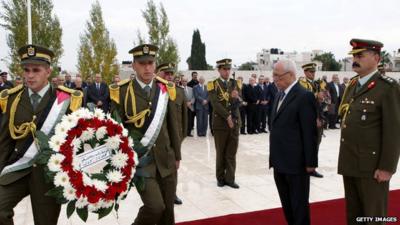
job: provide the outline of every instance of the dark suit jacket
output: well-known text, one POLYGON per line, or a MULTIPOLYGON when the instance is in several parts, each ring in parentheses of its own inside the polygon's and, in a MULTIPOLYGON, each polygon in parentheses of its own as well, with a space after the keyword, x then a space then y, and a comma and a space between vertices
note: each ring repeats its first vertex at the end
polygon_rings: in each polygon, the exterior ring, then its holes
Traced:
POLYGON ((91 83, 93 84, 89 85, 87 93, 87 101, 88 103, 91 102, 95 104, 96 105, 98 101, 102 101, 103 104, 101 108, 104 110, 102 111, 108 112, 109 108, 109 91, 108 86, 104 83, 102 82, 100 85, 100 90, 97 90, 96 85, 96 83, 91 83))
POLYGON ((247 85, 247 86, 244 93, 244 97, 248 103, 256 103, 259 97, 260 93, 260 89, 256 86, 247 85))
POLYGON ((276 172, 291 174, 301 174, 306 173, 306 167, 318 167, 317 129, 316 124, 317 114, 315 106, 315 99, 314 95, 306 90, 296 83, 284 99, 277 113, 276 111, 278 100, 276 97, 271 114, 270 155, 269 162, 276 172))
POLYGON ((202 104, 203 100, 208 100, 208 93, 206 89, 207 88, 204 84, 202 89, 199 84, 193 87, 193 93, 195 100, 195 110, 207 110, 208 112, 208 104, 204 105, 202 104))
POLYGON ((339 92, 339 98, 337 95, 337 91, 333 82, 329 82, 327 86, 328 86, 328 90, 330 94, 331 98, 331 103, 334 104, 339 104, 340 102, 344 91, 342 85, 338 84, 339 92))
POLYGON ((269 99, 269 90, 267 85, 265 84, 258 84, 257 87, 259 93, 258 100, 260 100, 260 106, 264 108, 267 108, 268 106, 268 104, 264 105, 261 105, 261 101, 268 101, 269 99))
POLYGON ((70 81, 71 82, 65 82, 64 85, 66 87, 74 89, 76 87, 74 82, 70 81))

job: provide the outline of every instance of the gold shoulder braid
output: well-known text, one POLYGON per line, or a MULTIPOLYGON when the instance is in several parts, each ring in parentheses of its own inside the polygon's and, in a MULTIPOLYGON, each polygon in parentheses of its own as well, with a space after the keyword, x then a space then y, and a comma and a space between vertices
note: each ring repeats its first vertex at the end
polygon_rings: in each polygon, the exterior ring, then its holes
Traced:
POLYGON ((342 124, 344 124, 347 114, 349 110, 350 106, 354 100, 353 98, 351 99, 349 103, 344 104, 344 101, 347 97, 349 91, 348 91, 350 87, 354 85, 354 83, 358 81, 358 76, 354 77, 348 82, 350 83, 345 89, 340 105, 338 111, 339 116, 342 118, 341 121, 342 124))
POLYGON ((237 85, 240 90, 241 90, 243 85, 241 80, 236 80, 237 85))
POLYGON ((69 109, 73 112, 80 108, 82 105, 83 99, 83 95, 82 91, 71 89, 64 86, 58 86, 57 89, 58 89, 65 92, 70 94, 71 98, 70 105, 69 109))
POLYGON ((32 133, 32 136, 35 137, 36 128, 36 124, 34 122, 37 116, 33 116, 33 118, 31 122, 25 122, 18 126, 14 126, 15 114, 17 110, 18 104, 20 100, 21 96, 24 91, 21 91, 16 97, 14 101, 13 101, 11 105, 10 112, 9 129, 11 137, 15 140, 22 139, 26 137, 29 133, 32 133))
POLYGON ((207 84, 207 91, 210 91, 214 90, 214 82, 213 81, 209 81, 207 84))
POLYGON ((225 100, 225 101, 229 102, 229 93, 227 92, 228 91, 228 87, 227 87, 227 91, 226 91, 223 90, 218 81, 218 80, 213 81, 215 82, 216 89, 219 89, 221 93, 218 97, 218 100, 221 101, 225 100))
POLYGON ((162 83, 166 85, 170 100, 173 101, 175 101, 176 97, 176 93, 175 84, 172 82, 170 82, 158 76, 156 76, 155 79, 162 83))
POLYGON ((8 99, 9 95, 13 94, 23 89, 24 86, 22 84, 10 89, 6 89, 0 92, 0 111, 1 109, 2 113, 6 113, 7 109, 7 107, 8 99))
POLYGON ((141 128, 144 124, 146 115, 150 115, 151 111, 150 108, 148 108, 144 110, 139 113, 136 112, 136 101, 134 93, 133 84, 133 82, 130 82, 127 89, 125 97, 124 107, 125 111, 125 115, 128 120, 124 122, 128 123, 132 123, 136 126, 134 127, 141 128), (128 114, 128 98, 130 95, 133 114, 134 115, 130 116, 128 114))
POLYGON ((110 95, 111 101, 112 99, 115 103, 120 104, 120 87, 130 82, 130 79, 126 79, 116 83, 118 84, 113 84, 109 85, 110 95))

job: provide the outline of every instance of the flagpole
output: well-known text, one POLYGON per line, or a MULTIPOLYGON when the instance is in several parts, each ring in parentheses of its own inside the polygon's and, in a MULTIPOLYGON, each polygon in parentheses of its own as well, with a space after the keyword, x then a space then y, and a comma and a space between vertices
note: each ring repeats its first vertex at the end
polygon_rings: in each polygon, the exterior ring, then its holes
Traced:
POLYGON ((27 0, 27 15, 28 19, 27 17, 28 23, 28 44, 32 44, 32 32, 31 15, 31 0, 27 0))

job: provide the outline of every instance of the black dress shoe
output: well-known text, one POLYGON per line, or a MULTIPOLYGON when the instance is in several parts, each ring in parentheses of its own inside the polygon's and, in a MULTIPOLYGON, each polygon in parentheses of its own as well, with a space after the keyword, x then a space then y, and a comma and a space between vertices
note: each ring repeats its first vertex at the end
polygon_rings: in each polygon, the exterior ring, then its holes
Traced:
POLYGON ((321 174, 315 170, 312 172, 308 174, 311 176, 313 176, 319 178, 323 178, 323 175, 321 174))
POLYGON ((218 187, 223 187, 225 184, 226 183, 222 181, 218 181, 217 184, 218 187))
POLYGON ((230 187, 235 189, 239 189, 239 185, 237 183, 233 182, 234 183, 225 183, 226 185, 230 187))
POLYGON ((189 137, 193 137, 194 136, 190 134, 186 135, 189 137))
POLYGON ((244 132, 242 132, 239 134, 246 135, 248 134, 244 132))
POLYGON ((183 204, 182 200, 177 196, 175 196, 174 203, 174 204, 179 205, 183 204))

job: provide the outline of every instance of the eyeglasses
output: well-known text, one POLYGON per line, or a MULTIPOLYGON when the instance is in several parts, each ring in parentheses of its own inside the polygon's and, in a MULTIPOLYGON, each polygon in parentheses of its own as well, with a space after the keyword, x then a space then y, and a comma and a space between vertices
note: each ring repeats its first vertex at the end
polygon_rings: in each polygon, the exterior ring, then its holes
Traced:
POLYGON ((278 80, 282 79, 286 74, 290 73, 290 71, 288 71, 286 72, 281 74, 277 74, 273 73, 273 79, 278 80))

